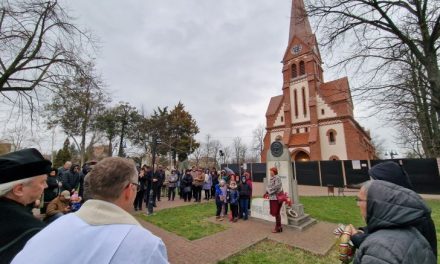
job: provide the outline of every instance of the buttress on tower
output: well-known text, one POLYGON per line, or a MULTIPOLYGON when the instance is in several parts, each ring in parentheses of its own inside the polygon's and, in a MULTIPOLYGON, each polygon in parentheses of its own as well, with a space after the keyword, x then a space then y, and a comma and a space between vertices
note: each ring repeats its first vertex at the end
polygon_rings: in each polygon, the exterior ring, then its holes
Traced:
POLYGON ((373 159, 375 153, 369 133, 364 130, 354 118, 353 111, 353 104, 347 77, 328 82, 324 82, 321 56, 316 37, 313 33, 306 13, 303 0, 293 0, 292 5, 289 38, 288 45, 283 58, 283 81, 282 94, 271 98, 266 114, 266 134, 264 140, 264 148, 261 161, 265 162, 267 152, 277 137, 281 137, 283 142, 288 146, 293 160, 299 161, 316 160, 356 160, 373 159))

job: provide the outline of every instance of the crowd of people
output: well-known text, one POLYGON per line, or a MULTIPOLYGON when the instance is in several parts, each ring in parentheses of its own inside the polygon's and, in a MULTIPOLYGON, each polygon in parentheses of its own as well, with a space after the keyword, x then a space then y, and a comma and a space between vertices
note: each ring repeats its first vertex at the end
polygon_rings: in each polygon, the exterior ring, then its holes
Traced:
POLYGON ((63 262, 86 263, 168 263, 166 248, 162 240, 143 228, 130 213, 137 193, 138 170, 132 160, 116 157, 106 158, 94 165, 94 169, 81 175, 80 168, 67 162, 57 173, 51 167, 51 162, 45 159, 37 149, 26 149, 0 156, 0 232, 0 263, 59 263, 63 262), (54 198, 44 206, 49 217, 44 222, 34 216, 32 210, 39 199, 45 204, 50 198, 54 198), (50 252, 46 251, 50 246, 50 252))
MULTIPOLYGON (((222 221, 229 215, 229 220, 235 222, 239 219, 247 220, 249 216, 250 199, 252 195, 252 181, 248 171, 239 176, 227 168, 219 173, 215 168, 207 169, 194 167, 181 173, 177 170, 169 171, 160 166, 155 170, 145 165, 138 169, 132 160, 116 157, 105 158, 98 163, 91 163, 82 167, 66 162, 61 169, 51 168, 51 162, 47 160, 35 149, 26 149, 0 156, 0 254, 0 263, 59 263, 68 259, 80 263, 168 263, 166 247, 162 240, 143 228, 130 213, 134 209, 141 210, 145 202, 155 205, 161 199, 162 193, 171 203, 177 196, 185 202, 201 202, 203 190, 205 200, 215 199, 216 219, 222 221), (37 205, 46 216, 43 222, 36 218, 31 212, 37 205), (50 255, 46 249, 50 243, 50 255)), ((354 263, 437 263, 437 242, 436 231, 429 206, 414 190, 408 175, 401 166, 393 162, 385 162, 372 167, 369 172, 371 180, 364 183, 355 199, 367 226, 357 227, 348 224, 341 233, 345 240, 341 243, 340 260, 347 261, 353 258, 354 263), (357 252, 351 255, 347 250, 349 243, 357 252)), ((274 233, 282 232, 280 212, 283 203, 278 194, 284 190, 276 167, 269 169, 270 173, 265 195, 270 201, 270 214, 277 218, 274 233)))
POLYGON ((250 206, 250 200, 252 196, 252 182, 250 173, 246 171, 242 173, 241 180, 239 175, 230 170, 222 170, 219 174, 215 167, 209 169, 199 168, 195 166, 181 172, 175 169, 170 170, 159 165, 155 172, 150 166, 144 165, 138 169, 138 192, 133 206, 135 211, 142 210, 144 204, 152 203, 153 208, 157 206, 157 202, 161 200, 161 196, 168 197, 168 201, 174 201, 177 193, 180 199, 186 202, 201 202, 202 198, 207 201, 214 199, 217 207, 216 212, 216 218, 221 222, 228 214, 228 208, 231 212, 230 221, 235 222, 242 217, 243 221, 248 219, 250 206))

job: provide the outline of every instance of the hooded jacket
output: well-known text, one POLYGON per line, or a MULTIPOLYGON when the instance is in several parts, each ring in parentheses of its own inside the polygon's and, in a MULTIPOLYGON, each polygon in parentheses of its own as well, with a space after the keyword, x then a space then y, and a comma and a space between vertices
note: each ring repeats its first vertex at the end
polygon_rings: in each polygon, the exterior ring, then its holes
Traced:
POLYGON ((384 181, 376 180, 372 182, 367 194, 367 212, 366 221, 369 235, 362 242, 355 255, 354 263, 401 263, 436 264, 436 259, 427 240, 420 233, 417 229, 412 226, 430 216, 431 210, 418 194, 406 188, 384 181))

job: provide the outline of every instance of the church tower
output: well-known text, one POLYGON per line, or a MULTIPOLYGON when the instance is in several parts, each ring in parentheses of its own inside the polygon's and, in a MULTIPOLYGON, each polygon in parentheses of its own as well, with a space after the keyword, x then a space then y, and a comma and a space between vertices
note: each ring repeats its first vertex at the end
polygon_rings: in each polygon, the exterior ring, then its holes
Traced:
POLYGON ((370 141, 370 137, 356 121, 353 115, 353 106, 347 77, 326 83, 324 81, 321 57, 316 36, 313 33, 308 19, 303 0, 292 0, 292 6, 288 44, 282 62, 283 83, 282 94, 271 98, 266 114, 266 130, 265 145, 262 157, 263 162, 268 148, 277 136, 281 136, 284 143, 288 145, 293 159, 298 161, 315 160, 364 159, 372 159, 374 151, 370 141))

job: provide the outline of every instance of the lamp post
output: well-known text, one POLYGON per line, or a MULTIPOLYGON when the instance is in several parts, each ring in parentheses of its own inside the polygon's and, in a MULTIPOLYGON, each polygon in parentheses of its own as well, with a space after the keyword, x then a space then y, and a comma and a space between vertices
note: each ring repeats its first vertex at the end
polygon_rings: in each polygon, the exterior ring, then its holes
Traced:
POLYGON ((385 156, 391 155, 390 156, 390 158, 393 159, 395 158, 393 157, 398 155, 398 153, 392 150, 388 152, 385 152, 385 156))

